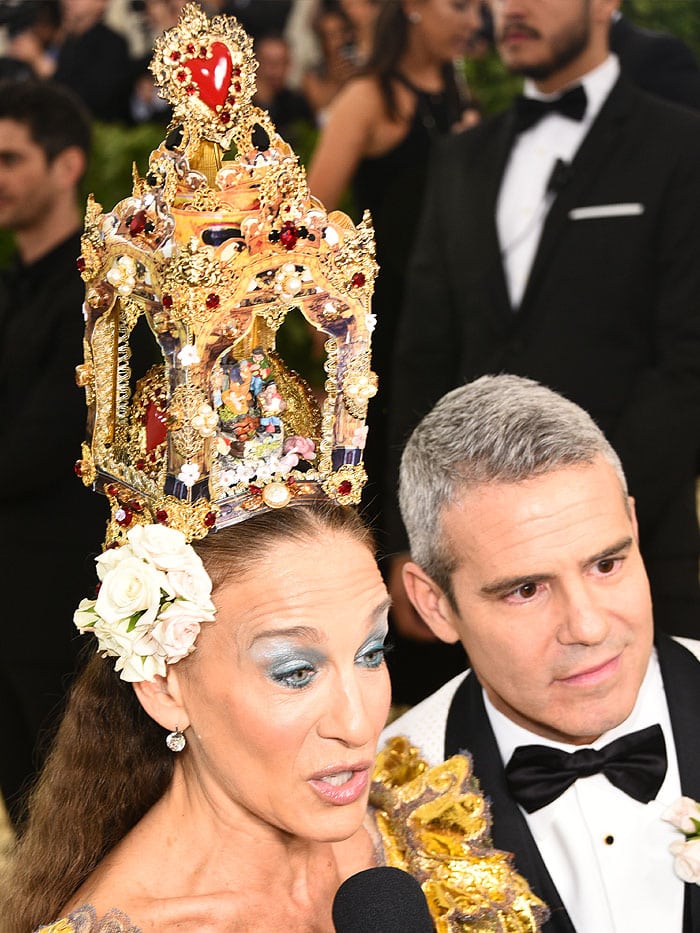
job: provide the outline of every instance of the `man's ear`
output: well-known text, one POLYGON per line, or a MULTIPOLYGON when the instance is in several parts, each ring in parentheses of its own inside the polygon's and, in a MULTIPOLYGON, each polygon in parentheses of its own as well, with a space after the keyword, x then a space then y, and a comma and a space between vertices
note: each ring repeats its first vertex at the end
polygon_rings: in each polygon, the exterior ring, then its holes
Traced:
POLYGON ((416 610, 435 635, 441 640, 448 643, 456 643, 459 639, 459 635, 454 623, 454 612, 447 597, 441 588, 415 562, 409 561, 403 565, 403 581, 408 597, 416 610))
POLYGON ((636 506, 634 497, 628 495, 627 499, 630 518, 632 524, 634 536, 638 545, 639 543, 639 537, 638 520, 636 514, 636 506))
POLYGON ((63 187, 71 189, 76 187, 85 172, 87 160, 84 152, 79 146, 68 146, 54 157, 51 163, 51 168, 54 176, 63 187))
POLYGON ((169 731, 179 730, 183 731, 191 724, 183 701, 181 689, 176 671, 170 665, 166 677, 156 676, 154 681, 134 682, 133 687, 139 701, 144 709, 152 719, 169 731))

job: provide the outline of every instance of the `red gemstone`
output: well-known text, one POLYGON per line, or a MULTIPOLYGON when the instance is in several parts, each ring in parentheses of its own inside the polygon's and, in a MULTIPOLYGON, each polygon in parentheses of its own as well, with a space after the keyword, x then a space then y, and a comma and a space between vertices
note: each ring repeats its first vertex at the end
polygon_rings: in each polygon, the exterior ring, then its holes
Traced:
POLYGON ((186 71, 182 70, 178 72, 177 71, 176 78, 179 82, 183 83, 188 79, 188 75, 186 71))
POLYGON ((233 70, 233 75, 237 77, 239 77, 241 73, 241 71, 240 67, 235 67, 233 70))
POLYGON ((193 43, 188 43, 186 47, 187 52, 191 54, 193 54, 195 50, 195 47, 193 43))
POLYGON ((204 522, 205 526, 210 528, 215 524, 216 520, 216 513, 210 510, 204 517, 204 522))
POLYGON ((168 515, 167 511, 162 509, 158 509, 155 514, 156 519, 159 523, 163 524, 167 524, 168 520, 168 515))
POLYGON ((353 286, 357 288, 365 285, 366 279, 365 275, 361 272, 357 272, 353 274, 351 281, 353 286))
POLYGON ((135 465, 138 470, 142 470, 144 469, 146 465, 146 461, 144 459, 140 458, 138 460, 137 458, 135 465))
POLYGON ((293 249, 296 244, 299 237, 297 228, 292 221, 285 221, 280 232, 280 241, 287 251, 293 249))
POLYGON ((83 256, 79 256, 76 261, 76 265, 79 272, 84 272, 86 268, 86 261, 83 256))
POLYGON ((262 488, 256 485, 250 484, 249 487, 250 492, 254 495, 260 495, 262 492, 262 488))
POLYGON ((178 61, 180 58, 180 52, 176 50, 173 50, 170 55, 170 59, 173 61, 178 61))
POLYGON ((113 484, 109 484, 106 488, 106 493, 111 496, 116 497, 119 492, 119 487, 113 484))
POLYGON ((82 460, 77 460, 74 465, 74 472, 78 477, 82 477, 83 473, 84 465, 82 460))
POLYGON ((227 103, 232 105, 236 103, 236 97, 233 95, 229 94, 226 99, 226 103, 227 103))
POLYGON ((241 89, 241 84, 237 80, 234 84, 234 90, 236 93, 240 93, 241 89))
POLYGON ((220 303, 220 299, 218 295, 214 293, 212 293, 207 296, 205 303, 208 309, 212 310, 218 307, 220 303))
POLYGON ((344 480, 338 485, 337 489, 338 493, 343 496, 347 495, 351 492, 352 488, 352 483, 348 480, 344 480))
POLYGON ((291 486, 295 485, 296 481, 296 477, 289 475, 286 480, 286 484, 291 487, 291 486))
POLYGON ((200 49, 199 53, 200 57, 206 57, 208 51, 206 47, 202 46, 200 49))
MULTIPOLYGON (((192 83, 196 86, 200 100, 214 111, 225 102, 231 82, 232 64, 230 53, 223 42, 213 42, 211 46, 211 57, 205 59, 199 58, 184 61, 190 71, 192 83)), ((193 45, 190 54, 196 52, 193 45)))
POLYGON ((127 225, 131 236, 133 237, 145 231, 147 221, 147 214, 145 210, 139 210, 130 218, 127 225))
POLYGON ((173 297, 169 294, 164 294, 161 301, 162 305, 166 310, 172 308, 173 304, 173 297))
POLYGON ((196 93, 196 89, 194 85, 190 85, 185 88, 187 95, 193 95, 196 93))
POLYGON ((143 505, 140 501, 136 500, 131 500, 128 504, 128 508, 135 512, 139 514, 143 512, 143 505))
POLYGON ((131 523, 133 516, 131 510, 127 508, 119 508, 115 514, 115 519, 117 523, 122 527, 127 527, 131 523))
POLYGON ((221 122, 225 124, 229 122, 230 122, 231 116, 229 112, 227 111, 222 111, 219 116, 221 122))

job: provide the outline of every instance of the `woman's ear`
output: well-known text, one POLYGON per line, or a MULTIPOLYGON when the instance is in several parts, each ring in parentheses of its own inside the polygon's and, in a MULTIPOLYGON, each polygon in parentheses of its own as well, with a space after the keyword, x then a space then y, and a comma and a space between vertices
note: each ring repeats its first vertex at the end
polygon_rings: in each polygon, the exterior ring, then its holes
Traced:
POLYGON ((418 613, 433 632, 441 640, 448 643, 456 643, 459 639, 459 635, 454 623, 454 613, 449 600, 439 585, 415 563, 409 561, 403 565, 403 581, 408 597, 418 613))
POLYGON ((133 687, 136 695, 143 708, 153 720, 169 731, 177 729, 183 731, 191 724, 183 701, 181 687, 176 672, 171 664, 165 677, 158 676, 152 681, 134 682, 133 687))

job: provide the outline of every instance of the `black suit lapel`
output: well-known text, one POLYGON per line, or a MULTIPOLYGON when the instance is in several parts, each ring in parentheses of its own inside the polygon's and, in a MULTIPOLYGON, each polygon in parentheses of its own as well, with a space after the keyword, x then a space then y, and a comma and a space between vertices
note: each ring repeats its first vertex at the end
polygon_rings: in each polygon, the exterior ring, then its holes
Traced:
POLYGON ((471 754, 475 763, 475 773, 490 804, 493 820, 492 840, 497 848, 514 853, 516 868, 527 880, 533 890, 549 907, 551 916, 544 929, 548 933, 576 933, 527 825, 525 818, 511 797, 506 786, 503 766, 484 705, 481 688, 475 676, 471 672, 458 689, 453 699, 446 722, 445 757, 466 751, 471 754))
MULTIPOLYGON (((669 709, 680 774, 682 794, 700 802, 700 746, 698 742, 698 712, 700 708, 700 662, 684 647, 663 634, 658 634, 656 640, 657 652, 669 709)), ((696 933, 700 928, 700 884, 685 884, 684 933, 696 933)))
MULTIPOLYGON (((485 142, 477 170, 471 172, 465 182, 469 187, 469 194, 461 202, 470 205, 473 216, 469 218, 469 227, 472 233, 468 247, 474 258, 467 266, 481 270, 481 284, 484 290, 482 301, 483 307, 489 310, 488 319, 494 312, 498 318, 494 323, 499 327, 512 325, 513 313, 507 286, 496 219, 496 207, 502 180, 515 136, 514 129, 514 114, 509 111, 496 119, 491 138, 485 142)), ((469 282, 466 292, 473 301, 473 283, 469 282)))
POLYGON ((625 78, 619 78, 572 161, 568 179, 557 195, 546 217, 538 247, 529 276, 526 290, 517 317, 521 319, 537 304, 535 297, 543 276, 554 261, 553 254, 562 240, 566 225, 571 222, 568 215, 570 210, 587 202, 585 196, 588 189, 595 185, 601 174, 601 169, 614 149, 621 124, 627 119, 633 104, 633 91, 625 78))

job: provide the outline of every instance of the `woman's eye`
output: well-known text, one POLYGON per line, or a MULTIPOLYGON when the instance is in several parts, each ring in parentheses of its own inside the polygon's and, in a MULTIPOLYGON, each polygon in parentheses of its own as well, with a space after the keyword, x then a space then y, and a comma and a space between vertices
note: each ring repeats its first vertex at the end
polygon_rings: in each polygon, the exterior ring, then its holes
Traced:
POLYGON ((273 679, 278 683, 293 688, 301 688, 307 686, 312 680, 315 675, 315 669, 305 666, 290 670, 273 673, 273 679))
POLYGON ((358 658, 359 663, 369 668, 377 668, 383 663, 387 649, 386 645, 377 645, 379 646, 374 646, 361 654, 358 658))

